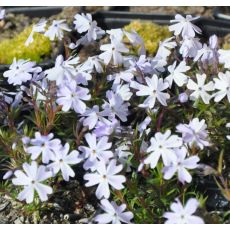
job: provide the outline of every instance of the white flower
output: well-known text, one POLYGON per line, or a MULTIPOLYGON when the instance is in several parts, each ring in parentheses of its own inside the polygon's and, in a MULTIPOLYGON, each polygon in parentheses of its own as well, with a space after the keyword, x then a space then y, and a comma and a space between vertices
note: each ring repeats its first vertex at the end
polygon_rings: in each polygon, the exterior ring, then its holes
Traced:
POLYGON ((53 162, 46 167, 51 170, 55 174, 57 174, 60 170, 65 181, 69 181, 69 177, 73 177, 76 175, 70 166, 70 165, 74 165, 79 163, 82 159, 79 156, 79 155, 78 151, 74 150, 69 153, 69 149, 70 147, 68 143, 66 143, 66 144, 59 149, 60 150, 55 151, 55 153, 52 158, 52 160, 53 162))
POLYGON ((181 57, 185 58, 189 57, 192 58, 196 57, 198 50, 200 50, 202 48, 202 44, 200 43, 198 38, 189 37, 185 37, 181 43, 181 48, 180 46, 179 53, 183 56, 181 57))
POLYGON ((160 56, 165 59, 171 54, 171 51, 169 51, 177 46, 177 45, 175 41, 171 41, 175 38, 174 37, 170 37, 159 43, 159 46, 156 56, 160 56))
POLYGON ((146 57, 145 55, 140 55, 139 59, 138 60, 134 59, 129 60, 130 68, 129 66, 130 70, 130 71, 134 72, 135 75, 139 75, 143 73, 143 74, 147 74, 151 73, 152 69, 152 67, 149 61, 146 57))
POLYGON ((110 81, 114 80, 113 81, 113 84, 119 84, 123 81, 130 83, 134 76, 130 71, 121 71, 121 72, 110 75, 107 76, 107 80, 110 81))
POLYGON ((122 97, 120 95, 116 94, 112 91, 108 91, 106 92, 106 96, 108 99, 108 101, 109 102, 105 101, 102 107, 104 108, 102 109, 110 110, 114 117, 116 115, 121 121, 126 122, 127 120, 128 113, 128 109, 129 103, 123 101, 122 97))
POLYGON ((30 166, 28 163, 24 163, 23 166, 25 173, 23 171, 19 170, 15 171, 14 175, 15 175, 16 178, 12 179, 13 184, 15 185, 24 186, 24 187, 23 191, 19 193, 18 198, 21 201, 26 200, 27 204, 33 202, 34 198, 34 192, 36 191, 41 201, 45 201, 49 199, 47 195, 52 193, 52 188, 42 183, 40 182, 42 182, 51 177, 52 177, 52 173, 51 172, 46 170, 46 167, 42 165, 40 166, 39 167, 35 161, 33 161, 30 166))
POLYGON ((209 104, 209 102, 212 96, 207 93, 207 92, 215 90, 214 89, 214 83, 211 81, 206 84, 205 85, 206 76, 205 74, 199 75, 201 74, 196 74, 197 83, 196 83, 191 79, 189 79, 187 86, 188 89, 193 91, 190 96, 190 99, 195 101, 196 100, 200 98, 202 99, 205 104, 209 104))
POLYGON ((111 60, 113 60, 113 64, 116 65, 122 64, 123 62, 123 57, 121 53, 128 53, 129 49, 125 47, 125 45, 121 42, 116 39, 112 38, 114 39, 111 39, 111 43, 109 44, 105 44, 100 46, 100 50, 105 51, 99 55, 99 58, 103 60, 103 62, 107 65, 109 64, 111 60))
POLYGON ((95 69, 97 73, 102 73, 103 71, 103 69, 101 61, 98 57, 99 56, 94 56, 92 57, 88 57, 88 58, 80 67, 81 71, 93 72, 94 70, 95 69))
MULTIPOLYGON (((86 14, 82 13, 80 16, 80 14, 76 14, 74 18, 75 18, 74 22, 73 22, 75 25, 75 29, 80 33, 87 32, 80 40, 78 43, 85 44, 87 44, 100 38, 105 34, 105 31, 101 29, 101 28, 97 26, 97 22, 92 20, 92 15, 88 13, 86 14)), ((75 45, 78 46, 78 44, 75 45)))
POLYGON ((219 49, 218 52, 220 56, 219 57, 219 62, 222 64, 224 64, 224 68, 230 68, 230 50, 219 49))
POLYGON ((165 82, 166 80, 171 88, 173 81, 180 87, 184 85, 188 80, 188 76, 184 74, 186 72, 191 68, 185 64, 187 63, 184 61, 180 62, 178 66, 176 67, 177 62, 175 61, 173 64, 168 67, 168 71, 170 72, 170 75, 166 77, 165 82))
POLYGON ((113 157, 113 153, 109 150, 111 148, 112 144, 111 142, 108 142, 108 138, 106 135, 98 139, 98 141, 95 134, 87 133, 85 136, 86 141, 89 147, 83 146, 79 146, 79 150, 82 151, 86 160, 83 166, 85 170, 86 170, 90 169, 94 171, 98 160, 104 160, 106 163, 109 159, 109 158, 113 157))
POLYGON ((92 109, 88 108, 86 109, 85 113, 81 114, 83 115, 81 116, 88 117, 84 119, 83 124, 84 126, 88 126, 89 129, 93 129, 99 121, 100 121, 106 124, 111 124, 109 123, 111 122, 104 117, 108 117, 110 114, 111 113, 110 110, 104 110, 100 112, 99 110, 99 106, 98 105, 94 105, 92 109))
POLYGON ((191 37, 195 37, 195 32, 199 34, 201 34, 201 32, 200 28, 190 22, 197 19, 200 17, 193 17, 190 15, 186 15, 185 19, 182 15, 178 14, 176 14, 175 19, 169 21, 172 23, 176 22, 176 24, 172 25, 169 26, 169 31, 174 31, 174 35, 178 36, 180 33, 184 39, 185 36, 191 37))
POLYGON ((115 94, 119 95, 122 99, 124 101, 129 101, 133 94, 130 90, 129 84, 116 84, 118 85, 113 84, 112 89, 113 90, 115 94))
POLYGON ((214 99, 215 102, 217 102, 221 101, 226 95, 228 100, 230 103, 230 72, 228 71, 225 73, 218 72, 218 78, 214 78, 215 85, 214 86, 218 91, 212 96, 216 97, 214 99))
POLYGON ((209 143, 207 139, 208 137, 207 130, 206 132, 207 124, 206 126, 205 121, 203 118, 200 122, 198 118, 194 118, 193 120, 188 123, 190 124, 178 124, 176 128, 178 132, 182 133, 182 137, 184 142, 189 144, 190 148, 194 144, 200 148, 201 149, 203 149, 204 146, 209 146, 209 143))
POLYGON ((3 20, 5 17, 5 9, 0 9, 0 20, 3 20))
POLYGON ((77 65, 79 62, 79 57, 71 57, 64 61, 64 57, 61 55, 59 55, 56 59, 54 67, 45 71, 45 73, 50 81, 56 81, 57 86, 58 85, 62 84, 66 77, 69 81, 70 80, 75 77, 77 73, 75 68, 74 65, 77 65))
POLYGON ((207 44, 203 44, 203 47, 199 50, 198 51, 196 57, 195 56, 194 61, 198 61, 199 59, 203 62, 207 62, 209 64, 213 64, 213 63, 218 61, 218 55, 217 51, 218 43, 218 39, 216 35, 212 35, 209 39, 209 47, 207 44))
POLYGON ((35 138, 33 139, 31 139, 30 143, 32 146, 26 148, 27 153, 31 154, 31 158, 32 160, 36 160, 39 156, 41 153, 42 155, 42 161, 43 163, 47 163, 53 158, 54 154, 54 152, 58 150, 61 146, 61 141, 58 139, 53 139, 54 135, 51 133, 47 135, 42 135, 38 132, 35 133, 35 138))
POLYGON ((158 79, 157 75, 153 75, 152 78, 147 77, 145 78, 147 85, 140 84, 136 82, 132 81, 130 85, 131 87, 136 89, 138 90, 136 93, 137 96, 148 96, 143 103, 138 106, 140 107, 153 109, 152 108, 155 106, 156 98, 162 105, 167 106, 166 100, 170 98, 170 95, 167 93, 163 93, 162 91, 168 88, 168 83, 163 81, 162 77, 158 79))
POLYGON ((126 208, 126 206, 127 205, 123 204, 119 206, 114 202, 112 200, 111 204, 108 200, 104 199, 102 200, 101 201, 101 208, 105 213, 97 215, 94 219, 94 221, 98 222, 100 224, 108 224, 106 223, 118 224, 125 223, 130 224, 130 221, 133 217, 133 213, 129 211, 124 212, 126 208))
POLYGON ((64 36, 64 32, 62 31, 66 31, 70 32, 71 30, 65 22, 67 20, 53 20, 52 24, 45 33, 44 35, 48 37, 49 37, 49 38, 52 42, 56 37, 60 40, 62 40, 64 36))
POLYGON ((127 172, 130 172, 131 170, 130 165, 131 167, 131 163, 128 161, 130 156, 132 156, 132 153, 130 151, 130 145, 129 147, 128 143, 123 143, 123 144, 119 146, 119 147, 115 149, 115 154, 114 154, 118 161, 118 162, 122 164, 124 168, 127 167, 127 172))
POLYGON ((151 130, 146 128, 148 127, 147 126, 150 124, 151 120, 151 117, 147 116, 144 120, 143 122, 139 123, 138 128, 139 133, 140 131, 140 135, 141 137, 143 133, 145 130, 145 133, 149 134, 147 133, 151 130))
POLYGON ((140 37, 136 31, 132 30, 132 32, 130 32, 124 31, 124 33, 127 37, 133 46, 140 46, 140 48, 138 50, 138 54, 141 55, 145 55, 146 53, 146 51, 143 39, 140 37))
POLYGON ((35 62, 31 62, 28 60, 19 59, 18 62, 15 57, 13 60, 13 62, 10 66, 9 70, 4 72, 3 75, 6 78, 8 78, 8 83, 10 84, 17 85, 21 85, 22 83, 32 79, 32 74, 41 72, 43 70, 39 67, 35 67, 36 63, 35 62))
POLYGON ((45 29, 47 21, 43 19, 41 19, 37 24, 33 25, 32 30, 28 38, 25 43, 25 46, 29 46, 29 44, 33 42, 33 36, 35 32, 37 33, 41 33, 45 32, 45 29))
POLYGON ((82 33, 88 31, 90 29, 92 22, 92 15, 88 13, 86 14, 82 13, 80 16, 80 14, 76 14, 74 17, 75 20, 73 22, 75 25, 75 29, 76 29, 78 33, 82 33))
POLYGON ((189 183, 192 181, 192 177, 189 173, 187 169, 195 169, 198 165, 199 157, 197 156, 193 156, 186 158, 187 153, 187 149, 185 147, 179 148, 175 149, 175 153, 177 158, 176 161, 177 162, 173 162, 168 166, 163 167, 164 179, 168 180, 172 178, 175 173, 179 174, 178 175, 178 180, 182 183, 184 184, 185 182, 189 183))
POLYGON ((168 64, 166 60, 163 57, 159 56, 155 56, 154 58, 150 59, 151 61, 151 69, 150 74, 158 74, 159 72, 161 73, 165 71, 165 68, 164 67, 168 64))
POLYGON ((177 202, 172 203, 170 207, 172 211, 173 212, 165 212, 163 216, 167 219, 165 223, 166 224, 204 224, 204 221, 200 217, 193 215, 196 211, 196 210, 199 206, 199 204, 198 200, 194 198, 190 198, 187 202, 184 208, 181 203, 177 198, 176 201, 177 202))
POLYGON ((77 85, 76 81, 73 80, 68 83, 69 84, 61 85, 59 88, 57 93, 57 97, 58 97, 56 101, 58 105, 62 105, 62 111, 66 112, 73 108, 76 113, 78 113, 83 114, 86 110, 86 104, 82 101, 86 101, 90 100, 91 96, 89 93, 89 90, 86 88, 81 87, 77 85))
POLYGON ((182 146, 182 140, 176 135, 171 135, 171 132, 172 131, 168 130, 164 133, 157 132, 154 137, 153 136, 150 140, 151 144, 148 148, 146 153, 150 153, 144 161, 145 164, 150 164, 150 168, 155 168, 161 156, 165 166, 167 166, 171 164, 169 163, 176 162, 176 157, 174 148, 177 148, 182 146))
POLYGON ((117 29, 106 30, 106 33, 110 35, 110 39, 115 39, 120 42, 122 42, 124 34, 123 30, 119 28, 117 29))
POLYGON ((115 175, 118 174, 122 169, 122 165, 120 165, 116 166, 116 160, 111 160, 107 167, 104 161, 100 161, 97 163, 96 172, 92 173, 89 173, 85 174, 84 179, 88 181, 85 185, 87 187, 93 186, 98 184, 98 186, 96 190, 96 195, 99 200, 103 197, 107 199, 109 198, 110 194, 109 184, 113 189, 120 190, 124 188, 125 187, 121 184, 126 181, 126 178, 122 175, 115 175))

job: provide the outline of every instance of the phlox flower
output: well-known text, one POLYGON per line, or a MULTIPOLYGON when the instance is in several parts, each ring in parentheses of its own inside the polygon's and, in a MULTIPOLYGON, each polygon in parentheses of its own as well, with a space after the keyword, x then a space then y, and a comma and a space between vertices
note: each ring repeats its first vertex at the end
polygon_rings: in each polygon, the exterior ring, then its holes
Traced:
POLYGON ((168 88, 169 84, 166 82, 164 82, 162 78, 158 78, 157 75, 153 75, 152 78, 147 77, 145 78, 147 85, 144 85, 133 81, 131 82, 130 87, 131 87, 138 90, 136 93, 137 96, 148 96, 143 103, 139 105, 139 107, 152 109, 155 105, 157 99, 162 105, 167 106, 167 104, 166 100, 170 98, 170 95, 167 93, 161 92, 168 88))
POLYGON ((124 31, 122 29, 118 28, 116 29, 106 30, 106 33, 110 35, 110 39, 115 39, 120 42, 122 42, 124 34, 124 31))
POLYGON ((202 48, 202 44, 200 43, 198 38, 188 37, 186 36, 181 43, 181 48, 180 46, 179 52, 182 56, 183 58, 187 58, 187 57, 191 58, 195 58, 197 54, 198 50, 200 50, 202 48))
POLYGON ((73 170, 70 166, 70 165, 74 165, 79 163, 82 159, 79 156, 79 155, 78 151, 74 150, 69 153, 70 146, 67 142, 66 144, 56 151, 55 152, 51 159, 53 162, 48 165, 47 168, 51 170, 54 174, 57 174, 60 170, 65 181, 69 181, 69 177, 74 177, 75 175, 74 171, 73 170))
POLYGON ((66 78, 69 80, 73 79, 76 75, 77 74, 76 69, 74 66, 75 64, 76 66, 79 62, 79 57, 71 57, 64 61, 64 57, 61 55, 59 55, 56 59, 54 67, 45 71, 45 74, 50 81, 56 81, 56 84, 59 85, 63 83, 66 78))
POLYGON ((17 85, 21 85, 22 83, 32 79, 33 73, 38 73, 42 71, 43 70, 39 67, 35 67, 36 63, 35 62, 31 62, 28 60, 19 59, 18 62, 15 57, 13 60, 13 63, 10 65, 9 70, 5 71, 3 74, 4 78, 8 78, 8 83, 10 84, 17 85))
POLYGON ((104 161, 100 160, 97 164, 96 171, 92 173, 88 173, 84 175, 84 179, 88 181, 85 185, 87 187, 93 186, 98 184, 96 191, 96 197, 99 199, 104 198, 108 199, 110 195, 110 191, 109 187, 111 186, 113 188, 117 190, 120 190, 124 188, 123 184, 126 180, 126 178, 122 175, 115 175, 118 174, 122 169, 122 165, 116 165, 116 160, 112 160, 106 165, 104 161))
POLYGON ((41 135, 41 133, 37 132, 35 134, 35 138, 31 139, 30 142, 31 146, 27 147, 26 150, 27 153, 31 154, 31 159, 34 160, 36 160, 42 153, 42 162, 47 164, 54 156, 54 152, 58 150, 61 146, 61 141, 58 139, 53 139, 54 135, 51 133, 47 135, 41 135))
POLYGON ((96 165, 98 161, 99 160, 103 160, 106 162, 111 158, 113 157, 113 154, 111 150, 110 149, 112 145, 112 143, 110 142, 108 142, 108 137, 106 136, 101 137, 97 139, 96 135, 94 134, 88 133, 85 135, 85 139, 89 147, 83 146, 79 146, 79 150, 84 154, 84 158, 86 159, 83 166, 85 170, 92 169, 90 170, 95 170, 96 165))
POLYGON ((175 163, 177 158, 176 157, 174 148, 177 148, 182 146, 182 139, 180 138, 176 135, 171 135, 171 132, 172 131, 168 130, 164 133, 157 132, 154 137, 153 136, 150 140, 151 144, 148 148, 147 150, 148 156, 145 158, 144 163, 146 164, 150 164, 150 168, 155 168, 161 156, 165 166, 169 166, 172 162, 175 163))
POLYGON ((52 24, 45 33, 44 35, 48 37, 52 42, 57 36, 58 40, 62 40, 64 36, 64 31, 70 32, 71 30, 65 22, 67 20, 53 20, 52 24))
POLYGON ((148 135, 148 132, 151 130, 146 128, 148 127, 147 126, 151 123, 151 117, 147 116, 144 120, 144 121, 139 124, 138 127, 138 131, 140 132, 140 136, 142 136, 143 132, 147 133, 148 135))
POLYGON ((45 32, 45 29, 47 21, 43 19, 41 19, 37 24, 33 25, 32 30, 28 38, 25 43, 25 46, 29 46, 29 44, 33 42, 33 37, 34 33, 41 33, 45 32))
POLYGON ((190 99, 194 101, 200 98, 202 99, 205 104, 209 104, 209 102, 212 96, 210 94, 206 93, 214 90, 214 83, 211 81, 206 84, 205 83, 206 78, 206 74, 201 74, 203 75, 197 74, 196 75, 197 83, 196 83, 191 79, 188 80, 187 88, 192 91, 193 91, 190 95, 190 99))
POLYGON ((200 17, 193 17, 190 15, 186 15, 186 17, 181 16, 183 15, 177 14, 176 15, 174 20, 170 20, 170 23, 177 23, 169 26, 169 31, 173 31, 175 36, 177 36, 181 34, 183 38, 186 36, 191 37, 195 37, 195 32, 199 34, 201 34, 201 29, 195 25, 190 22, 193 21, 199 18, 200 17))
POLYGON ((129 144, 131 143, 123 143, 115 149, 115 151, 114 155, 118 162, 122 164, 125 169, 125 167, 127 168, 126 171, 129 172, 131 171, 131 167, 130 169, 131 164, 128 160, 130 159, 128 158, 132 156, 132 155, 129 144))
POLYGON ((152 67, 149 61, 146 57, 145 55, 140 55, 139 59, 137 60, 133 59, 135 60, 129 60, 130 66, 130 71, 132 71, 134 75, 146 74, 150 73, 152 71, 152 67))
POLYGON ((114 117, 113 117, 109 123, 106 122, 106 123, 99 121, 96 126, 94 130, 93 131, 97 137, 108 136, 120 130, 121 129, 120 125, 120 121, 114 117))
POLYGON ((217 102, 221 101, 223 98, 227 96, 228 101, 230 102, 230 72, 228 71, 225 73, 219 72, 218 74, 218 78, 214 78, 214 87, 219 91, 215 93, 214 92, 213 98, 214 96, 214 101, 217 102))
POLYGON ((130 71, 121 71, 121 72, 110 75, 107 76, 107 80, 110 81, 114 80, 113 81, 113 84, 119 84, 123 81, 130 83, 134 76, 132 72, 130 71))
POLYGON ((82 101, 86 101, 90 100, 91 96, 89 93, 89 90, 86 88, 81 87, 77 85, 76 81, 72 80, 73 81, 69 81, 69 84, 60 85, 60 86, 57 92, 57 101, 56 99, 57 104, 62 106, 62 111, 66 112, 73 108, 76 113, 78 113, 83 114, 86 110, 86 104, 82 101))
POLYGON ((111 59, 112 60, 114 65, 117 65, 122 64, 123 60, 122 52, 123 53, 128 53, 129 49, 125 47, 125 46, 122 42, 117 40, 118 39, 113 38, 112 40, 111 38, 111 43, 109 44, 105 44, 100 46, 100 50, 104 52, 99 55, 99 58, 102 59, 106 66, 107 65, 110 63, 111 59))
POLYGON ((129 40, 133 46, 139 46, 138 53, 140 55, 145 55, 146 53, 146 51, 143 39, 142 40, 142 36, 141 38, 136 31, 132 30, 132 32, 130 32, 124 31, 124 33, 129 40))
POLYGON ((174 37, 170 37, 159 43, 159 46, 156 56, 160 56, 165 59, 171 54, 171 49, 174 49, 177 45, 177 44, 174 40, 173 42, 174 37))
POLYGON ((94 219, 94 221, 98 222, 100 224, 108 224, 106 223, 118 224, 125 223, 130 224, 130 221, 133 217, 133 213, 129 211, 125 211, 126 207, 126 205, 124 204, 122 204, 119 206, 114 202, 112 200, 111 204, 108 200, 104 199, 99 203, 101 203, 100 208, 106 213, 98 214, 94 219))
POLYGON ((168 72, 169 70, 170 75, 167 76, 165 80, 166 81, 168 82, 170 87, 172 86, 173 81, 180 87, 184 85, 188 80, 188 76, 184 74, 191 68, 188 66, 187 66, 185 61, 180 62, 178 66, 176 66, 177 62, 175 61, 173 64, 168 67, 168 72))
POLYGON ((173 162, 168 166, 163 167, 164 179, 169 180, 172 178, 175 173, 177 173, 179 181, 184 184, 185 182, 189 183, 192 181, 192 177, 189 173, 187 169, 193 169, 197 168, 198 164, 199 158, 198 156, 193 156, 186 158, 187 153, 187 149, 184 147, 180 147, 182 148, 176 148, 175 150, 176 158, 177 156, 176 162, 173 162))
POLYGON ((124 101, 120 95, 116 94, 112 91, 107 91, 106 94, 108 101, 109 102, 105 101, 104 100, 103 109, 110 110, 111 112, 111 116, 113 117, 116 115, 121 121, 126 122, 127 120, 128 113, 128 109, 129 103, 125 102, 124 101))
POLYGON ((80 16, 80 14, 76 14, 74 17, 75 19, 73 23, 75 24, 75 29, 80 33, 87 32, 81 40, 80 43, 85 44, 87 44, 100 38, 105 34, 105 31, 101 29, 101 28, 97 26, 97 22, 92 20, 92 15, 88 13, 86 14, 82 13, 80 16))
POLYGON ((112 89, 113 90, 115 94, 119 95, 122 99, 124 101, 129 101, 133 94, 130 90, 129 84, 113 84, 112 89))
POLYGON ((198 200, 194 198, 190 198, 187 202, 184 208, 178 198, 175 200, 177 201, 171 204, 170 209, 173 211, 164 213, 163 217, 164 217, 167 219, 165 223, 166 224, 204 224, 204 223, 203 219, 197 216, 193 215, 196 211, 199 206, 199 204, 198 200))
POLYGON ((209 39, 209 47, 207 44, 203 44, 203 47, 199 50, 198 50, 197 54, 194 59, 195 62, 199 60, 201 60, 203 62, 208 62, 206 63, 211 64, 218 61, 218 55, 217 51, 218 43, 218 39, 216 35, 212 35, 209 39))
POLYGON ((103 67, 101 61, 98 57, 99 56, 94 56, 92 57, 88 57, 88 58, 80 67, 81 70, 84 71, 90 72, 90 73, 94 71, 95 69, 97 73, 102 73, 103 71, 103 67))
POLYGON ((188 123, 190 124, 180 124, 176 126, 177 132, 181 133, 182 135, 183 141, 188 144, 191 148, 193 144, 194 144, 200 148, 201 149, 205 148, 203 147, 205 146, 209 146, 207 129, 206 131, 207 126, 204 119, 203 118, 200 122, 198 118, 195 118, 188 123))
POLYGON ((228 68, 230 68, 230 60, 229 62, 230 58, 230 50, 219 49, 218 51, 219 57, 219 62, 222 64, 224 64, 224 68, 230 69, 228 68))
POLYGON ((83 121, 83 125, 88 127, 90 130, 94 128, 98 122, 99 121, 100 121, 106 124, 110 124, 110 121, 104 117, 108 117, 110 114, 111 113, 110 110, 106 109, 101 111, 99 111, 99 106, 97 105, 95 105, 91 108, 87 108, 85 112, 81 115, 84 117, 86 117, 83 121))
POLYGON ((22 165, 24 172, 21 170, 16 170, 14 173, 15 177, 12 181, 14 185, 23 186, 24 186, 24 190, 19 193, 18 198, 21 201, 26 200, 27 204, 33 202, 34 198, 34 192, 36 191, 41 201, 45 201, 49 199, 47 195, 52 193, 53 192, 52 188, 42 183, 44 181, 51 177, 52 177, 52 173, 49 171, 47 171, 46 167, 42 165, 38 166, 36 162, 34 161, 33 160, 31 164, 25 163, 22 165))
POLYGON ((165 66, 168 64, 165 58, 164 58, 159 55, 157 56, 153 57, 155 58, 150 59, 151 69, 150 74, 154 74, 159 75, 157 74, 161 73, 165 71, 165 66))

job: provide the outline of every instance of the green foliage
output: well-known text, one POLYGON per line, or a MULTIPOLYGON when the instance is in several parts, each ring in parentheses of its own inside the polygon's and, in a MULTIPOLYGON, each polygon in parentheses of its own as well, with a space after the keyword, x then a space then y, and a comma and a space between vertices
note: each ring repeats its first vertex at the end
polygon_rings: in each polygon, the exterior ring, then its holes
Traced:
POLYGON ((32 27, 27 27, 26 29, 12 39, 6 39, 1 42, 0 43, 0 64, 11 64, 13 60, 14 57, 18 59, 29 59, 32 61, 40 62, 42 61, 44 57, 46 57, 50 55, 52 49, 50 40, 42 34, 38 33, 34 33, 34 41, 28 47, 24 45, 32 29, 32 27))

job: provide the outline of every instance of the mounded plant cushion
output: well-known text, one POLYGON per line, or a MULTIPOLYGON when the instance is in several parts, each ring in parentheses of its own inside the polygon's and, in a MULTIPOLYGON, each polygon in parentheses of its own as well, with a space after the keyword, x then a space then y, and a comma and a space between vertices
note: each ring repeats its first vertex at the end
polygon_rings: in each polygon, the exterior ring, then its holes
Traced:
POLYGON ((168 26, 161 26, 151 22, 142 22, 139 20, 135 20, 128 25, 124 27, 125 30, 130 31, 134 30, 142 37, 144 41, 145 47, 147 51, 150 55, 154 55, 157 51, 159 44, 159 42, 164 40, 172 35, 169 31, 168 28, 168 26))
POLYGON ((34 33, 34 37, 33 35, 34 40, 29 46, 25 46, 25 43, 30 34, 32 27, 27 27, 26 29, 12 39, 6 39, 1 42, 0 43, 0 64, 11 64, 15 56, 18 59, 29 59, 32 61, 40 62, 42 61, 44 57, 46 57, 50 55, 52 49, 50 40, 42 34, 38 33, 34 33))

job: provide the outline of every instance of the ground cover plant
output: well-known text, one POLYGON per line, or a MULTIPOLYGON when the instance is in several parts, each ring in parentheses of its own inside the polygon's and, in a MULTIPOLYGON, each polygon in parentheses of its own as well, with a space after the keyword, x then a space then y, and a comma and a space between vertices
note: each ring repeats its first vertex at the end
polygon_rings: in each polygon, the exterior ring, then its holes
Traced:
MULTIPOLYGON (((90 14, 75 14, 72 25, 67 25, 65 19, 55 20, 50 24, 43 19, 37 24, 32 25, 32 30, 24 42, 25 47, 34 43, 34 36, 40 33, 51 41, 64 40, 66 53, 56 58, 54 67, 44 70, 37 63, 27 60, 14 58, 8 70, 4 72, 2 77, 8 84, 1 87, 0 98, 0 147, 1 169, 4 173, 0 189, 1 195, 17 203, 19 208, 28 215, 36 212, 36 223, 40 221, 43 213, 49 209, 50 202, 61 191, 66 188, 64 184, 71 184, 81 171, 81 187, 93 195, 93 203, 97 210, 86 217, 85 223, 170 223, 181 224, 230 223, 229 211, 230 191, 229 175, 230 161, 228 154, 230 143, 230 71, 230 50, 222 49, 219 45, 218 38, 215 34, 201 43, 202 30, 194 24, 197 17, 176 15, 164 33, 172 35, 158 43, 157 48, 146 50, 145 40, 134 30, 129 27, 107 30, 99 27, 90 14), (220 193, 225 201, 225 209, 217 209, 209 210, 208 205, 209 194, 199 188, 201 181, 212 181, 216 191, 220 193), (99 48, 94 55, 80 56, 82 50, 87 51, 92 44, 99 48), (66 37, 72 38, 73 30, 78 32, 78 39, 71 42, 66 37)), ((0 10, 0 20, 4 20, 5 11, 0 10)), ((87 192, 83 199, 88 199, 87 192)))

